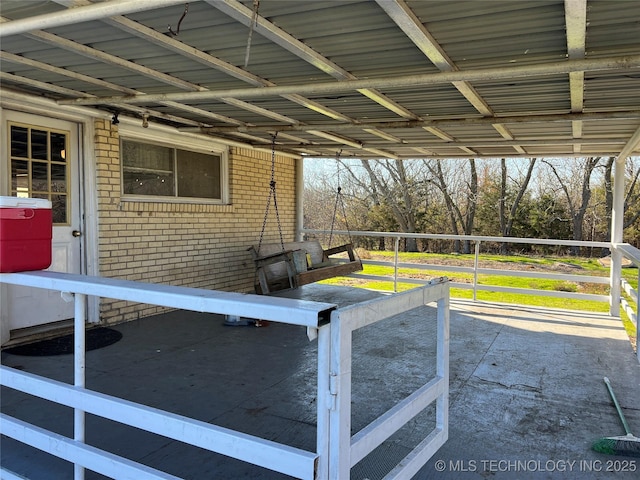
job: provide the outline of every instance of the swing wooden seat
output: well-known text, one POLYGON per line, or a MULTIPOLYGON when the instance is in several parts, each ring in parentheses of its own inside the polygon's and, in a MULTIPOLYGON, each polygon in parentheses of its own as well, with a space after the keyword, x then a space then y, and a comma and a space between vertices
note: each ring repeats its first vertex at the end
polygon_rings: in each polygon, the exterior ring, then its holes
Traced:
POLYGON ((268 294, 278 291, 295 288, 322 280, 351 273, 362 270, 362 263, 356 254, 351 243, 324 250, 317 240, 310 241, 263 244, 249 248, 255 264, 258 283, 255 291, 260 294, 268 294), (342 253, 347 253, 341 257, 333 257, 342 253))

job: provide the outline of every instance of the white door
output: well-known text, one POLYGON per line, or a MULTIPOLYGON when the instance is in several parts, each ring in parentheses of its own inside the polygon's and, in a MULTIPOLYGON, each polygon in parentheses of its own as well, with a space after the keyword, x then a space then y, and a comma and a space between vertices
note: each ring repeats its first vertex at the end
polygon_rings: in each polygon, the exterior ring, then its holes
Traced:
MULTIPOLYGON (((4 110, 2 121, 3 139, 2 166, 3 178, 9 178, 0 188, 3 195, 25 197, 46 198, 52 202, 53 225, 52 263, 48 270, 80 274, 82 268, 81 255, 82 241, 81 206, 79 172, 79 129, 77 124, 50 118, 4 110)), ((63 300, 59 292, 16 286, 4 286, 2 321, 6 323, 2 332, 12 331, 12 336, 33 332, 34 328, 44 329, 56 322, 72 318, 74 314, 74 304, 63 300)))

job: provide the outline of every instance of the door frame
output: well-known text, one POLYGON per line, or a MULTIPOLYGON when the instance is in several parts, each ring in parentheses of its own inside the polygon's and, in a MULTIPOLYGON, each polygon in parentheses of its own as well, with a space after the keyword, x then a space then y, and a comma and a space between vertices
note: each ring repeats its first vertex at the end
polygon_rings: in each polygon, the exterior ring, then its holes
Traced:
MULTIPOLYGON (((82 274, 93 275, 99 275, 98 234, 98 197, 96 177, 96 165, 94 141, 94 122, 96 118, 104 116, 105 112, 99 112, 89 109, 67 108, 58 105, 50 100, 14 92, 7 91, 0 88, 0 121, 5 125, 7 112, 16 112, 53 118, 75 123, 78 129, 78 159, 77 171, 79 192, 78 205, 83 234, 81 240, 80 270, 82 274)), ((99 323, 99 309, 100 299, 96 297, 88 297, 87 322, 92 323, 99 323)), ((3 320, 0 324, 0 344, 5 343, 9 338, 10 334, 8 322, 3 320)), ((4 182, 0 187, 0 194, 8 194, 9 182, 4 182)), ((6 288, 1 288, 1 295, 0 301, 6 301, 6 288)), ((6 137, 1 144, 6 145, 6 137)), ((1 134, 6 135, 4 127, 1 134)))

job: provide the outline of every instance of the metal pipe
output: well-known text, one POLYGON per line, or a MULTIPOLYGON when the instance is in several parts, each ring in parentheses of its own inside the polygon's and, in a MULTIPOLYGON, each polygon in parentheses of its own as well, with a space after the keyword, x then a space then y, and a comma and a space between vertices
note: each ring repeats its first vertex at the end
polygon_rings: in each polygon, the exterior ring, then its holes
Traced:
POLYGON ((0 31, 0 38, 32 31, 68 25, 121 15, 159 8, 184 3, 184 0, 113 0, 90 5, 25 18, 2 23, 0 31))
MULTIPOLYGON (((407 233, 392 232, 358 231, 334 230, 335 235, 350 235, 361 237, 409 238, 424 239, 447 240, 473 241, 524 244, 530 244, 560 246, 577 246, 589 248, 612 248, 611 242, 579 241, 570 240, 508 237, 465 235, 441 234, 407 233)), ((328 234, 330 230, 312 229, 303 229, 303 233, 322 234, 328 234)))
MULTIPOLYGON (((510 124, 525 123, 542 123, 576 121, 627 119, 635 119, 640 118, 640 110, 630 110, 632 111, 555 114, 535 115, 518 115, 444 119, 401 120, 397 121, 360 123, 338 123, 330 125, 325 124, 288 124, 248 125, 209 127, 202 127, 200 131, 208 133, 260 132, 283 131, 304 131, 308 132, 320 129, 328 129, 335 131, 366 129, 407 129, 431 127, 450 127, 472 125, 510 124)), ((363 144, 355 143, 354 148, 362 148, 363 144)), ((515 140, 513 144, 520 144, 521 140, 515 140)), ((484 138, 483 143, 492 143, 484 138)), ((435 143, 423 143, 427 146, 435 143)), ((373 143, 367 142, 367 146, 373 143)))
MULTIPOLYGON (((577 139, 550 137, 550 138, 539 140, 526 139, 522 140, 505 140, 497 139, 493 140, 481 139, 470 139, 464 142, 456 141, 433 141, 401 140, 398 144, 398 148, 410 148, 414 147, 432 149, 451 147, 498 148, 508 146, 539 146, 562 145, 610 145, 620 149, 627 141, 628 137, 620 138, 610 137, 605 139, 595 138, 581 138, 577 139)), ((328 149, 336 149, 336 144, 312 142, 314 143, 282 143, 280 147, 293 148, 328 149)), ((363 143, 363 147, 382 148, 389 148, 390 142, 375 141, 363 143)), ((207 134, 210 131, 205 127, 207 134)), ((359 146, 358 153, 362 150, 359 146)))
POLYGON ((486 81, 527 77, 565 74, 576 71, 591 71, 624 70, 640 67, 640 55, 629 55, 606 58, 563 61, 543 64, 505 67, 498 67, 464 71, 458 71, 368 79, 362 79, 298 85, 256 87, 195 92, 185 92, 128 96, 120 96, 59 100, 58 104, 94 105, 116 103, 151 103, 163 101, 187 101, 208 99, 235 98, 263 98, 294 94, 307 95, 332 94, 370 88, 403 88, 418 87, 462 81, 486 81))
POLYGON ((394 248, 395 252, 394 259, 394 293, 398 291, 397 287, 398 279, 398 268, 399 252, 399 248, 400 238, 399 236, 395 238, 395 243, 394 248))
POLYGON ((477 301, 478 274, 479 261, 480 241, 476 239, 475 244, 474 269, 474 273, 473 294, 473 302, 477 301))

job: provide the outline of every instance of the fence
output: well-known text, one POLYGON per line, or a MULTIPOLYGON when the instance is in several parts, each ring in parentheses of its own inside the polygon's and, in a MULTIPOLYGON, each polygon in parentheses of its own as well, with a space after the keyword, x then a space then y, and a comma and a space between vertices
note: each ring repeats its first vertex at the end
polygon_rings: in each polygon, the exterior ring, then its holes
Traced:
MULTIPOLYGON (((428 286, 398 295, 382 297, 371 302, 339 309, 333 304, 145 283, 52 272, 29 272, 25 273, 0 274, 0 283, 4 283, 60 291, 75 302, 74 337, 74 385, 67 384, 0 365, 0 384, 74 409, 74 437, 68 438, 2 413, 0 424, 0 433, 73 463, 75 480, 84 479, 85 468, 113 478, 174 479, 178 477, 96 448, 85 443, 85 414, 89 413, 298 478, 307 479, 348 479, 350 466, 435 400, 437 411, 437 428, 394 470, 389 478, 407 478, 420 468, 447 439, 448 425, 448 390, 449 290, 447 281, 437 281, 428 286), (306 326, 309 338, 318 338, 317 423, 317 443, 315 453, 90 390, 85 387, 85 316, 87 296, 105 297, 151 304, 180 309, 260 319, 306 326), (351 439, 350 434, 351 332, 363 326, 432 302, 437 304, 437 376, 351 439)), ((0 478, 21 478, 4 468, 0 468, 0 478)))
MULTIPOLYGON (((638 320, 640 309, 638 301, 638 293, 621 275, 621 258, 629 259, 639 269, 638 283, 640 287, 640 250, 628 244, 619 243, 523 238, 430 234, 406 234, 394 232, 349 231, 332 231, 332 235, 347 235, 351 237, 376 237, 394 240, 394 262, 366 260, 362 264, 392 267, 394 271, 393 276, 372 275, 357 273, 348 276, 355 278, 393 282, 395 292, 399 282, 418 284, 426 284, 428 280, 404 277, 400 273, 399 269, 404 268, 442 272, 459 272, 473 274, 473 283, 450 282, 451 287, 463 289, 471 289, 473 293, 473 300, 476 301, 478 291, 489 291, 554 297, 581 300, 589 300, 609 303, 611 316, 619 316, 620 305, 635 326, 638 337, 638 320), (505 244, 521 244, 608 249, 612 251, 612 260, 609 277, 600 276, 496 269, 479 268, 479 259, 480 251, 482 243, 505 244), (409 238, 471 242, 474 246, 473 267, 399 262, 400 241, 409 238), (535 278, 566 282, 603 284, 611 286, 609 295, 591 294, 558 290, 547 290, 490 285, 482 285, 478 279, 481 274, 509 277, 535 278), (636 305, 635 311, 630 303, 621 294, 622 289, 636 305)), ((302 229, 299 235, 324 235, 331 232, 323 230, 302 229)), ((640 349, 637 348, 639 363, 640 361, 640 349)))

